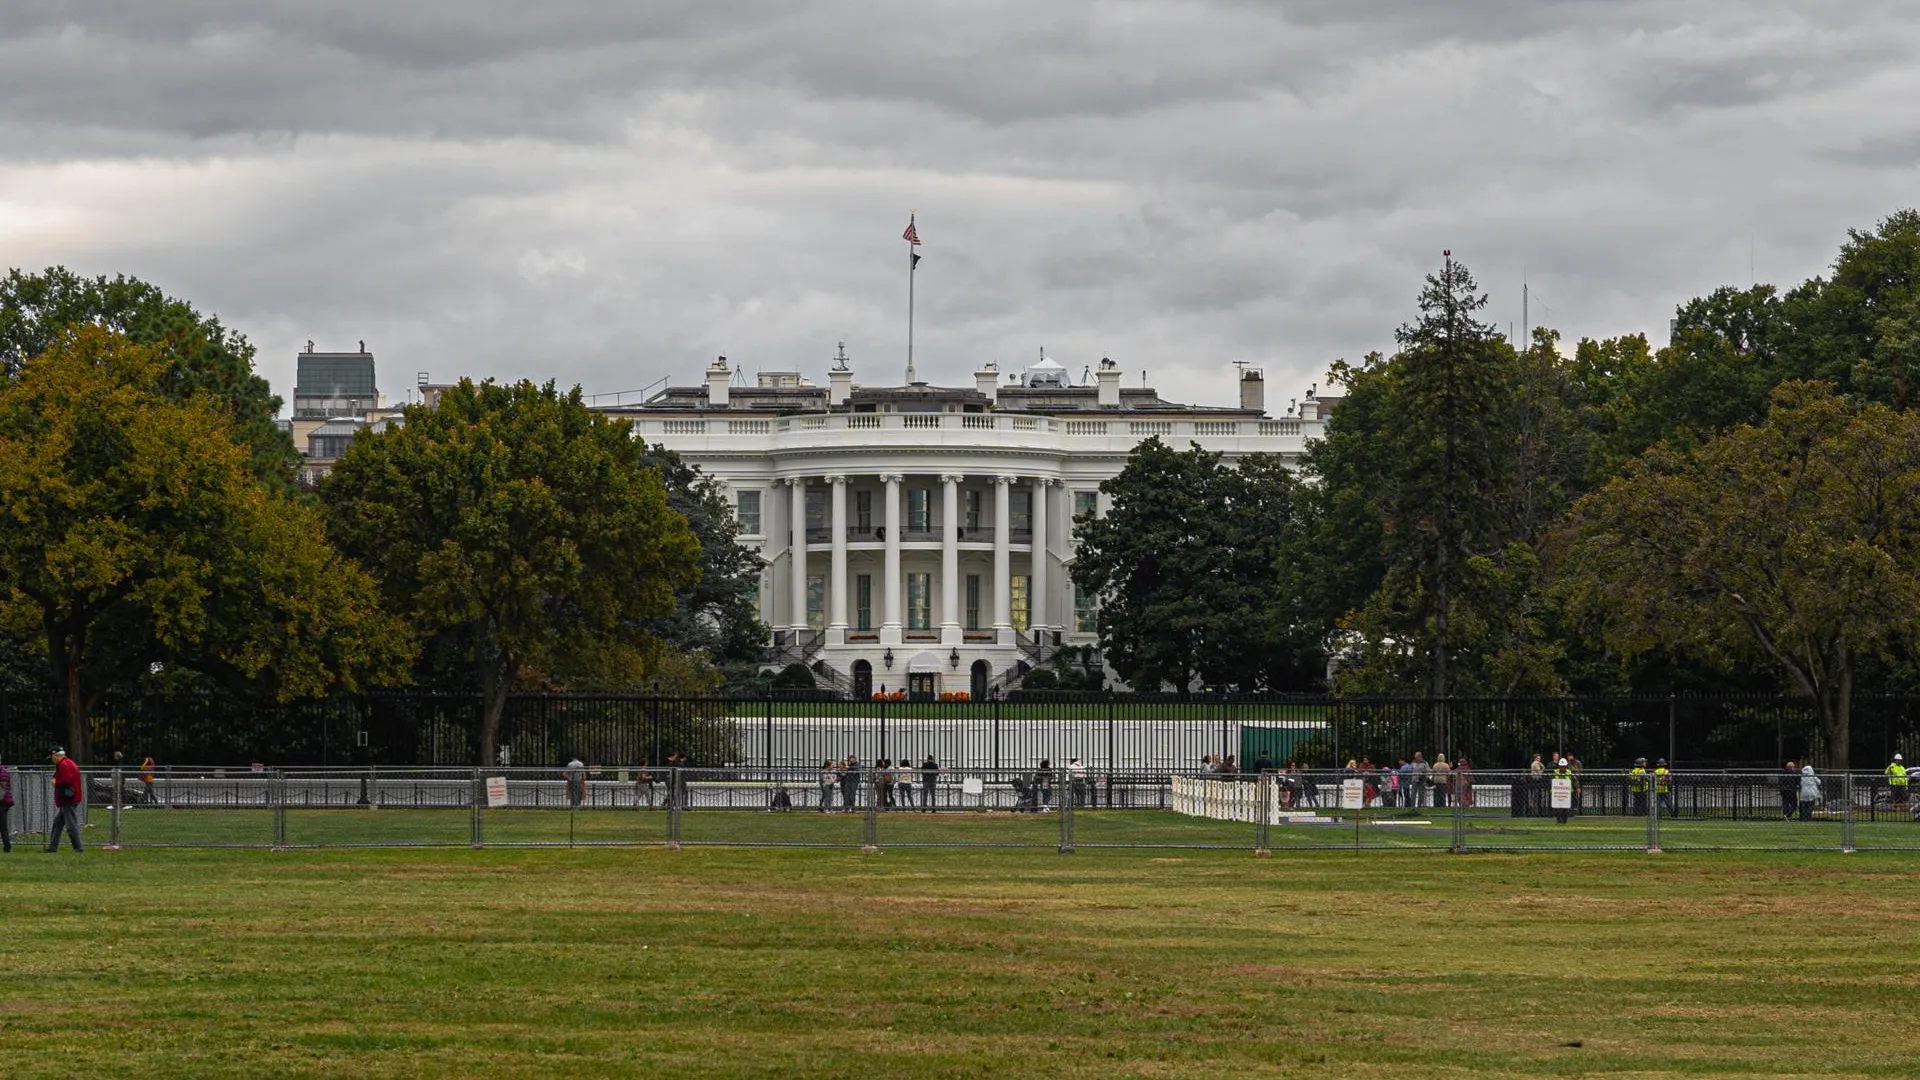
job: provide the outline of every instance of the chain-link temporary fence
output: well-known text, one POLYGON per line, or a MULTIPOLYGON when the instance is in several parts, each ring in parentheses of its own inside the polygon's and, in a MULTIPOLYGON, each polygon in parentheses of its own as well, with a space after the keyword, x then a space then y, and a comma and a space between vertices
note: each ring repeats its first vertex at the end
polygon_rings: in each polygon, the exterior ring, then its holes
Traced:
MULTIPOLYGON (((87 776, 90 847, 628 846, 990 847, 1047 849, 1184 847, 1258 851, 1331 849, 1452 851, 1920 850, 1920 818, 1905 786, 1882 774, 1642 770, 1275 771, 1249 776, 1118 773, 1071 765, 1020 770, 839 762, 818 769, 380 768, 107 770, 87 776)), ((37 769, 14 771, 14 833, 43 843, 53 814, 49 773, 37 769)))

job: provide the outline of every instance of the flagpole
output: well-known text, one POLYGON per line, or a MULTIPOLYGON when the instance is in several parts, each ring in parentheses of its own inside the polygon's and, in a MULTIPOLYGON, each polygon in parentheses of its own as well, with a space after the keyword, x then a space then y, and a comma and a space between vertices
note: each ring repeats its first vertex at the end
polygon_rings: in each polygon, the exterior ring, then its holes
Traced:
MULTIPOLYGON (((917 268, 917 260, 914 250, 917 239, 909 242, 909 309, 907 351, 906 381, 909 386, 915 382, 914 349, 914 333, 915 279, 917 268)), ((910 231, 912 230, 914 214, 910 212, 910 231)))

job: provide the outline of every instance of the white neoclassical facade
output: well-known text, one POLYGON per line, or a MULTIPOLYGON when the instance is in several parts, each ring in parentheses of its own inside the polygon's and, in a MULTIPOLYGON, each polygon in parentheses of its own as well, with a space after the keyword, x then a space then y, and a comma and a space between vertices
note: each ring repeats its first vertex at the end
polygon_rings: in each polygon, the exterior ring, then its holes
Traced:
POLYGON ((727 487, 746 541, 764 556, 760 616, 774 631, 769 664, 808 663, 824 684, 854 695, 901 690, 919 697, 963 691, 976 698, 999 692, 1058 647, 1094 643, 1094 602, 1071 582, 1073 517, 1107 509, 1099 485, 1120 471, 1135 445, 1155 435, 1179 448, 1194 443, 1232 458, 1261 451, 1296 460, 1333 404, 1310 391, 1281 418, 1265 414, 1259 371, 1241 373, 1241 408, 1169 404, 1148 387, 1125 388, 1120 369, 1106 360, 1077 384, 1054 360, 1005 376, 989 364, 968 388, 857 385, 843 354, 821 388, 795 373, 763 373, 749 385, 722 358, 709 368, 704 386, 668 388, 641 404, 604 409, 633 420, 636 437, 670 448, 727 487))

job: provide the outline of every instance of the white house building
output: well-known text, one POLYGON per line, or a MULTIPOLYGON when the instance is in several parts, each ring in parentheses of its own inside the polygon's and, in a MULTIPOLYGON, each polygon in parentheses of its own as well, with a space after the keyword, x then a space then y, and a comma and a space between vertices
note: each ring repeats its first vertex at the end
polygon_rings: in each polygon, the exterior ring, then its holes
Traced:
POLYGON ((1295 460, 1318 433, 1332 403, 1309 393, 1279 418, 1265 414, 1261 372, 1242 370, 1237 409, 1164 402, 1152 388, 1122 386, 1122 370, 1106 359, 1079 381, 1052 359, 1006 375, 987 364, 968 388, 857 385, 843 350, 821 387, 793 372, 761 373, 751 385, 721 357, 708 370, 705 385, 665 389, 643 403, 602 410, 632 419, 637 437, 670 448, 729 489, 744 536, 764 557, 760 615, 775 631, 769 663, 807 662, 827 684, 860 697, 885 689, 925 697, 958 691, 982 698, 1013 683, 1057 647, 1095 642, 1095 605, 1070 582, 1073 517, 1106 510, 1099 484, 1120 472, 1135 445, 1155 435, 1181 449, 1191 442, 1231 458, 1263 451, 1295 460))

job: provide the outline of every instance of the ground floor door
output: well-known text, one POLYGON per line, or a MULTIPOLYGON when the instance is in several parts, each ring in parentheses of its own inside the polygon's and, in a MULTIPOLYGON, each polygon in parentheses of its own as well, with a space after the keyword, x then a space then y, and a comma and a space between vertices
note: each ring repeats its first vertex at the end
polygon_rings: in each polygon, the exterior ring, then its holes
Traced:
POLYGON ((871 663, 863 658, 855 661, 852 667, 853 697, 856 701, 870 699, 873 693, 873 675, 871 663))
POLYGON ((935 700, 936 695, 937 673, 908 673, 908 700, 925 701, 935 700))
POLYGON ((970 698, 977 701, 986 699, 989 685, 991 668, 987 660, 981 659, 974 662, 971 667, 970 698))

